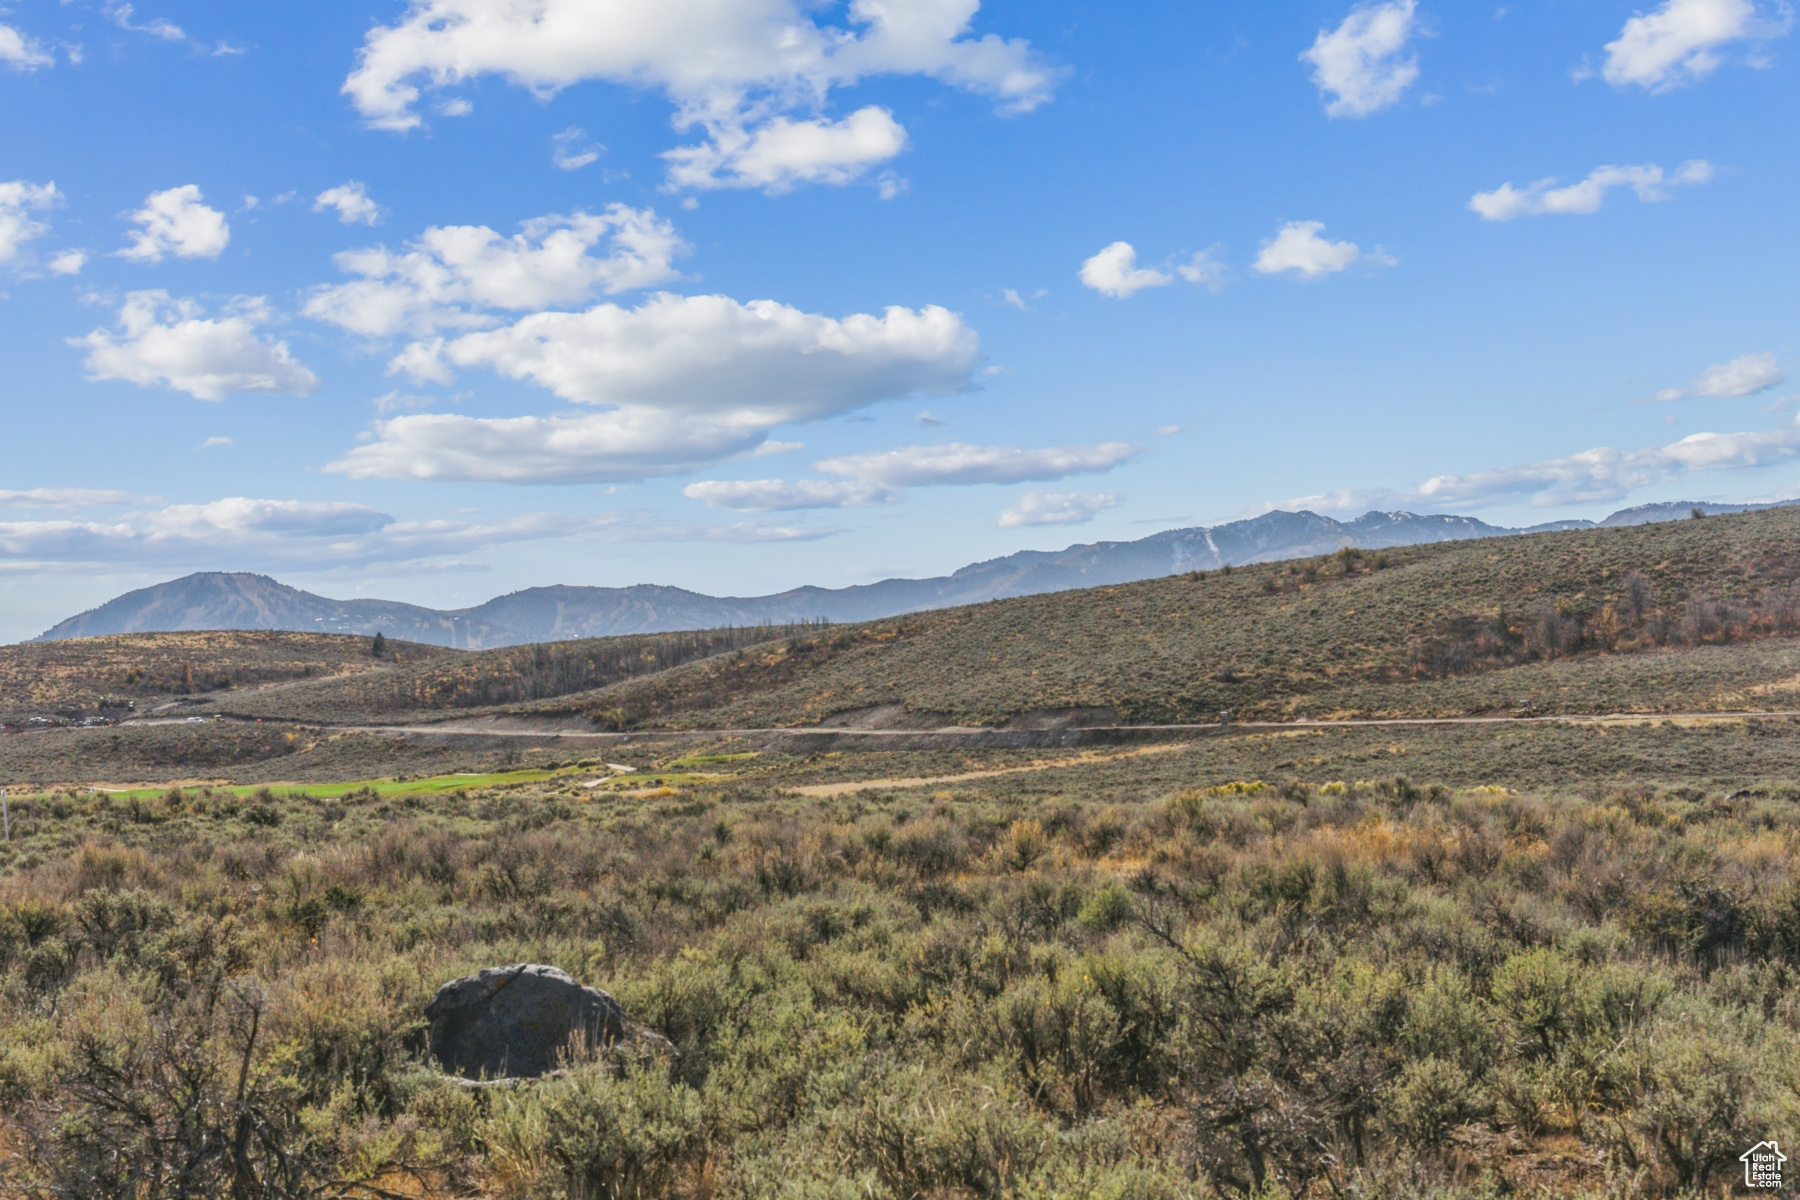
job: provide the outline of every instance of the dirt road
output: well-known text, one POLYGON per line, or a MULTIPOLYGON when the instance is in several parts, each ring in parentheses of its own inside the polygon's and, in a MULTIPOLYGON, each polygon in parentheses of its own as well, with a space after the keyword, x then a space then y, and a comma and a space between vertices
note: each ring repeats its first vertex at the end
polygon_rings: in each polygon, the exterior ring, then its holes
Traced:
POLYGON ((1171 743, 1108 755, 1086 754, 1011 768, 986 770, 931 777, 887 778, 828 784, 802 786, 784 789, 794 794, 812 797, 831 797, 878 789, 891 789, 930 786, 1040 771, 1063 769, 1116 761, 1185 749, 1189 743, 1171 743))

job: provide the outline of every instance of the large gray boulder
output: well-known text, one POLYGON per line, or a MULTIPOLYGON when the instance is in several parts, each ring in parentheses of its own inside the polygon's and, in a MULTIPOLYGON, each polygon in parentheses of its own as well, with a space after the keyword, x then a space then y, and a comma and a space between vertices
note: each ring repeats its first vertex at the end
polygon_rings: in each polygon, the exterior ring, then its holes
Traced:
POLYGON ((608 1048, 626 1035, 624 1015, 618 1003, 604 991, 582 986, 561 969, 531 963, 485 969, 442 985, 424 1013, 429 1023, 429 1051, 447 1070, 471 1079, 536 1077, 556 1068, 558 1057, 577 1031, 584 1033, 589 1048, 608 1048))

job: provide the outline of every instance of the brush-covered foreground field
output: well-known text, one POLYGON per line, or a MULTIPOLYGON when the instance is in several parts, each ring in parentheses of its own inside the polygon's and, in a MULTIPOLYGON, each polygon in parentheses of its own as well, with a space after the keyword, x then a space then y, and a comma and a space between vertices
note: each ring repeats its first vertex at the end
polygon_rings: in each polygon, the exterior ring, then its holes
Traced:
POLYGON ((599 759, 456 763, 504 773, 339 787, 12 794, 13 835, 0 862, 0 1188, 29 1197, 1042 1197, 1722 1195, 1751 1144, 1794 1136, 1800 1101, 1800 787, 1800 729, 1786 721, 1331 730, 1048 753, 992 750, 786 755, 723 740, 613 746, 599 759), (470 1088, 439 1075, 421 1055, 422 1008, 438 984, 482 965, 548 962, 610 992, 675 1048, 647 1058, 576 1060, 559 1076, 508 1088, 470 1088))

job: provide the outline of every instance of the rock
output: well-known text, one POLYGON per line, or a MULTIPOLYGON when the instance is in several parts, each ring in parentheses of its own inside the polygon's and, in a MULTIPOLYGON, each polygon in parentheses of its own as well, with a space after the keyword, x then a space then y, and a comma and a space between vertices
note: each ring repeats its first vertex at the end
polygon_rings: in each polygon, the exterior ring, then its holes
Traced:
POLYGON ((529 963, 485 969, 442 985, 423 1013, 429 1022, 429 1051, 447 1070, 467 1078, 536 1077, 551 1071, 574 1033, 583 1031, 591 1048, 609 1047, 625 1035, 625 1017, 619 1004, 607 992, 583 986, 559 968, 529 963))

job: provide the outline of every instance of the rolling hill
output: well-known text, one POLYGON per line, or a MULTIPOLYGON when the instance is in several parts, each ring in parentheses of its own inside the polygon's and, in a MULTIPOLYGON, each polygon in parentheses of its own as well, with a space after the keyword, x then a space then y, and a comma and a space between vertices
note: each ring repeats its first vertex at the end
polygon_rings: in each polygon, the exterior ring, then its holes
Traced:
MULTIPOLYGON (((1208 528, 1177 529, 1134 541, 1077 545, 1058 552, 1026 551, 965 567, 949 576, 921 580, 895 579, 840 589, 804 587, 761 598, 712 597, 674 587, 646 585, 617 588, 553 586, 524 589, 467 609, 443 611, 375 599, 333 600, 287 586, 265 576, 239 573, 202 573, 129 593, 60 623, 36 640, 48 641, 139 632, 263 629, 370 636, 377 632, 405 641, 475 649, 570 639, 817 620, 856 622, 1004 598, 1131 582, 1192 570, 1206 570, 1329 553, 1346 546, 1364 549, 1489 538, 1554 529, 1593 528, 1590 522, 1562 522, 1529 530, 1504 529, 1463 516, 1373 512, 1346 523, 1309 512, 1279 512, 1208 528)), ((1614 514, 1600 525, 1617 526, 1671 520, 1696 506, 1687 503, 1644 506, 1614 514)), ((1747 507, 1707 505, 1707 512, 1740 512, 1747 507)))
POLYGON ((602 687, 579 686, 605 673, 593 664, 633 643, 612 639, 479 654, 397 668, 401 675, 303 681, 217 696, 209 710, 264 719, 398 721, 495 714, 583 720, 608 728, 737 728, 826 724, 901 727, 980 724, 1210 721, 1222 711, 1261 718, 1800 708, 1800 564, 1800 512, 1792 508, 1692 521, 1583 530, 1335 555, 993 601, 843 626, 743 632, 673 666, 660 662, 614 674, 602 687), (476 686, 481 679, 514 679, 532 657, 565 683, 526 693, 476 686))

